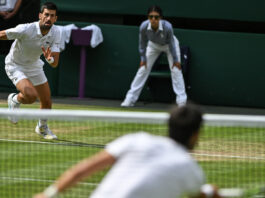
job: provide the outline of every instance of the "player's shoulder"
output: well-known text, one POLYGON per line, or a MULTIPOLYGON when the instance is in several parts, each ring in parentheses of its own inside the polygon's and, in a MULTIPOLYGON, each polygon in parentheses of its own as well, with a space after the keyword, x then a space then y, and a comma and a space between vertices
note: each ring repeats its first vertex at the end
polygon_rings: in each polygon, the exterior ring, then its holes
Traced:
POLYGON ((152 137, 152 135, 151 135, 146 132, 142 131, 138 131, 138 132, 125 135, 123 136, 130 139, 136 139, 134 140, 139 139, 148 139, 152 137))
POLYGON ((149 22, 149 20, 146 20, 142 22, 140 26, 140 28, 141 30, 146 29, 147 29, 149 22))
POLYGON ((60 37, 61 37, 61 31, 62 31, 57 25, 53 25, 51 29, 50 30, 52 37, 59 39, 57 38, 60 37))
MULTIPOLYGON (((130 137, 134 140, 135 144, 141 145, 141 146, 146 148, 147 146, 151 148, 154 147, 158 147, 163 148, 172 147, 169 145, 174 145, 174 142, 170 138, 162 136, 150 134, 150 133, 142 131, 139 132, 132 135, 134 136, 130 137)), ((174 149, 173 147, 172 149, 174 149)))
POLYGON ((36 22, 32 22, 34 23, 28 23, 20 24, 16 26, 17 29, 21 29, 30 30, 35 28, 36 26, 36 22))
POLYGON ((36 24, 34 21, 33 23, 29 23, 21 24, 17 25, 16 27, 11 30, 14 32, 18 32, 22 35, 26 36, 30 36, 30 35, 34 34, 35 31, 36 33, 36 24))
POLYGON ((143 131, 138 131, 138 132, 125 135, 122 137, 123 139, 128 141, 130 142, 134 142, 135 146, 137 143, 137 145, 144 144, 144 145, 148 142, 153 142, 155 136, 143 131))
POLYGON ((172 24, 168 21, 163 19, 161 19, 161 22, 164 28, 167 28, 172 29, 173 28, 172 24))
POLYGON ((52 30, 57 33, 60 32, 60 28, 56 25, 55 24, 52 26, 52 30))

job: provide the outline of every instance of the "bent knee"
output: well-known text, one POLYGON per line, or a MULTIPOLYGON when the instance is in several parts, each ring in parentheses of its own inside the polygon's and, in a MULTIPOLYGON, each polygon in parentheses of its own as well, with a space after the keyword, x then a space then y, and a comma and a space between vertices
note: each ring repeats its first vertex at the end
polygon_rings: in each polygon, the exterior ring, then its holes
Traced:
POLYGON ((28 88, 30 89, 25 89, 24 93, 23 93, 26 103, 30 103, 28 104, 34 103, 37 99, 37 94, 35 90, 33 89, 28 88))

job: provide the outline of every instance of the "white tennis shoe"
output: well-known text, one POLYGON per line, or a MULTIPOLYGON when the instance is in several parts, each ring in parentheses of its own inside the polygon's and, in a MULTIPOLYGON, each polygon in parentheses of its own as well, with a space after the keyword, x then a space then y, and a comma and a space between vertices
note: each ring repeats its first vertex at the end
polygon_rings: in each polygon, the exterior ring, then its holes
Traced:
POLYGON ((51 140, 54 139, 58 139, 56 135, 52 133, 52 132, 47 125, 41 126, 40 127, 38 123, 35 129, 35 132, 41 136, 45 139, 51 140))
MULTIPOLYGON (((19 109, 20 105, 20 103, 17 103, 12 100, 12 99, 16 94, 17 93, 13 93, 9 94, 7 101, 8 103, 8 109, 10 110, 19 109)), ((14 124, 16 124, 18 122, 18 118, 10 116, 8 116, 8 119, 14 124)))
POLYGON ((130 101, 132 100, 126 99, 121 103, 121 107, 133 107, 134 106, 134 102, 130 101))

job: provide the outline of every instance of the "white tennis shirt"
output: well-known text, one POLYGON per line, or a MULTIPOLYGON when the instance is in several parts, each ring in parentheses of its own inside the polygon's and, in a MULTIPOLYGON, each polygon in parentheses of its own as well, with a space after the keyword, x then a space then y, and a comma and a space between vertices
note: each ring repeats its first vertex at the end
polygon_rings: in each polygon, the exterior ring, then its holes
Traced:
POLYGON ((34 23, 22 24, 17 26, 13 28, 6 30, 6 35, 9 40, 15 40, 12 45, 10 51, 5 60, 6 64, 12 63, 12 65, 19 66, 24 70, 28 72, 34 71, 38 70, 42 68, 44 64, 40 57, 43 53, 41 47, 43 45, 46 50, 49 46, 52 52, 60 52, 59 48, 60 44, 60 33, 59 28, 53 25, 48 33, 44 37, 41 33, 39 22, 32 22, 34 23))
POLYGON ((112 198, 176 198, 182 196, 183 194, 194 195, 200 192, 200 188, 204 181, 204 175, 201 168, 199 166, 192 158, 185 148, 175 142, 169 138, 151 135, 143 132, 134 134, 126 135, 118 139, 111 143, 106 147, 106 151, 115 157, 117 160, 114 165, 91 196, 91 198, 101 198, 105 197, 112 198))

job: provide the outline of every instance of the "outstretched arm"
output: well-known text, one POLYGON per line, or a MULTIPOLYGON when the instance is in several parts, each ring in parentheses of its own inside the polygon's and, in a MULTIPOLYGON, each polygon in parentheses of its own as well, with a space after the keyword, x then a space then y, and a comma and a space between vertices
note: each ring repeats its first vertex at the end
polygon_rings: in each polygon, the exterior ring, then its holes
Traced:
POLYGON ((115 162, 115 158, 106 151, 105 150, 93 156, 82 161, 68 170, 60 176, 60 177, 52 187, 47 188, 49 192, 47 192, 47 190, 42 193, 35 195, 34 198, 51 198, 54 196, 48 196, 49 193, 53 194, 57 194, 53 191, 61 192, 77 183, 79 181, 91 175, 96 172, 101 170, 111 165, 115 162))
POLYGON ((0 32, 0 40, 8 40, 7 37, 5 30, 1 31, 0 32))

